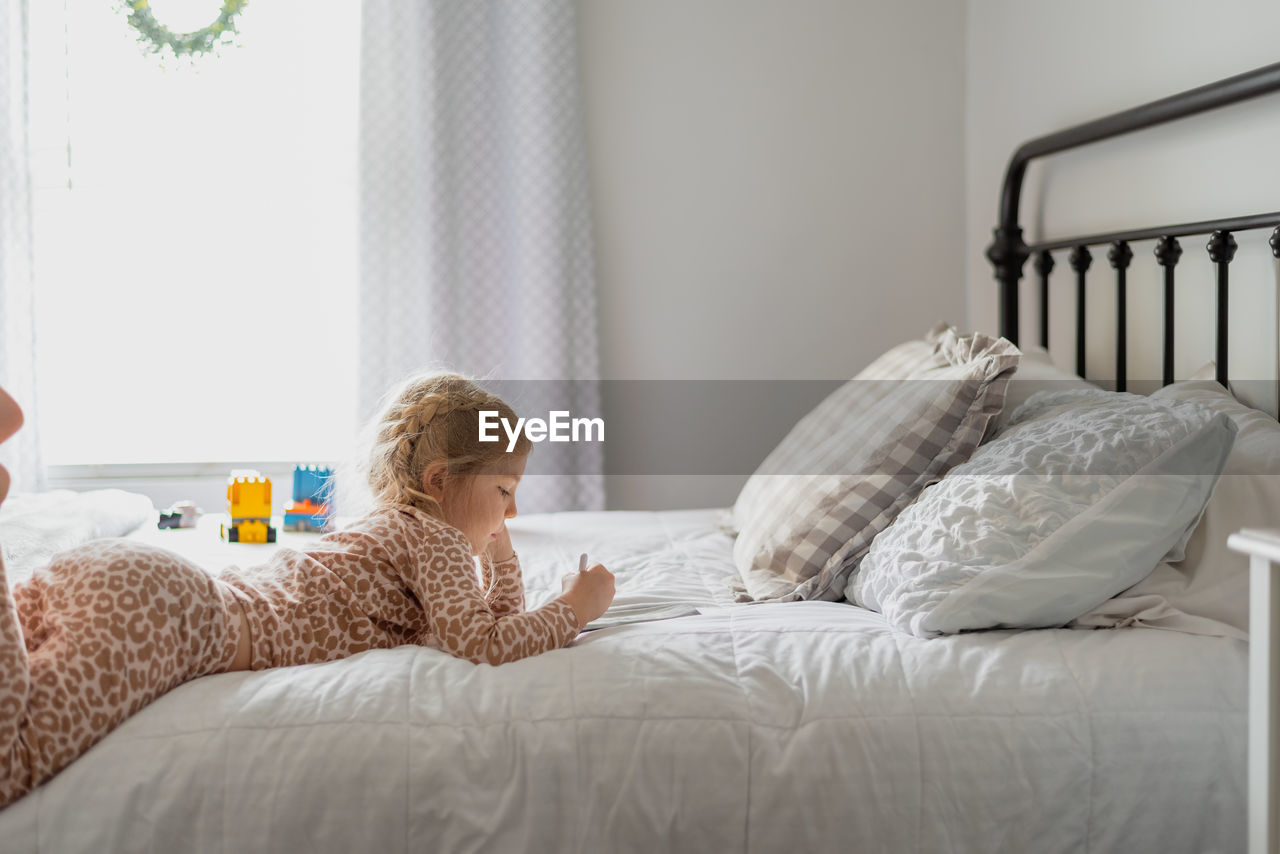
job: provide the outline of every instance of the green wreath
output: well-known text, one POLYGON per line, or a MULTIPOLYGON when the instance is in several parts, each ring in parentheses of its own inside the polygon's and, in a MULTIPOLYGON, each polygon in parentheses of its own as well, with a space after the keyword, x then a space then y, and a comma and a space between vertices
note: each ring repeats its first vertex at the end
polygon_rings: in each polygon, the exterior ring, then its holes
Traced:
POLYGON ((157 54, 168 48, 176 57, 193 56, 210 52, 224 39, 228 39, 236 33, 235 20, 249 0, 224 0, 217 18, 204 28, 190 33, 175 33, 157 21, 149 6, 149 0, 128 0, 122 6, 129 11, 127 22, 139 32, 139 42, 157 54))

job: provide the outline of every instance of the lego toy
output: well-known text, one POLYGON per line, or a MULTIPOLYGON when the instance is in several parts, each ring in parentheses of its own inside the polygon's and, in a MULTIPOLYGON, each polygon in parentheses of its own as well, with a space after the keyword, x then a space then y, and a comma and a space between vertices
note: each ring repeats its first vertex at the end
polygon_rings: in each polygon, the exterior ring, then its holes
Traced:
POLYGON ((228 482, 227 497, 227 510, 231 524, 221 526, 221 537, 229 542, 256 543, 275 543, 277 530, 271 526, 271 480, 255 471, 233 472, 228 482))
POLYGON ((305 532, 309 531, 326 532, 332 530, 334 511, 332 497, 332 468, 310 465, 297 465, 293 473, 293 501, 286 504, 283 524, 284 530, 305 532))
POLYGON ((189 501, 181 501, 174 504, 166 510, 160 512, 158 523, 158 529, 194 528, 203 514, 202 510, 189 501))

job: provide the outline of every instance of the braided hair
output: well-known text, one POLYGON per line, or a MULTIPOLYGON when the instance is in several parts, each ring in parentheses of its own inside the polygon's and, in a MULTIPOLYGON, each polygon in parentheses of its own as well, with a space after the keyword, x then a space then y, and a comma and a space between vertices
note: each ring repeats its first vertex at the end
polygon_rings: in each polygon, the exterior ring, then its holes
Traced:
MULTIPOLYGON (((367 481, 376 505, 403 504, 416 507, 442 519, 443 511, 438 501, 424 491, 422 480, 425 471, 433 463, 446 461, 450 476, 467 476, 501 461, 508 453, 506 441, 479 442, 480 411, 496 411, 499 417, 515 423, 515 412, 505 401, 483 389, 470 379, 454 373, 429 373, 412 377, 401 385, 377 419, 367 464, 367 481)), ((531 441, 522 431, 511 454, 526 455, 531 449, 531 441)))

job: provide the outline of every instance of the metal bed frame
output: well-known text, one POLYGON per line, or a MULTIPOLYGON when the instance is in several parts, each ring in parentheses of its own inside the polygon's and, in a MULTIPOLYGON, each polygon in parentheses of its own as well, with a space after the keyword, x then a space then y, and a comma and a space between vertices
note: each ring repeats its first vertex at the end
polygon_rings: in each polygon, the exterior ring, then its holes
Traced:
POLYGON ((1040 344, 1048 346, 1048 291, 1054 251, 1069 249, 1068 261, 1076 276, 1076 373, 1085 374, 1085 274, 1093 260, 1088 247, 1109 245, 1107 257, 1116 275, 1116 391, 1126 390, 1126 271, 1133 257, 1129 242, 1156 239, 1155 258, 1164 269, 1163 343, 1162 380, 1165 385, 1173 382, 1174 312, 1174 273, 1182 251, 1178 237, 1210 235, 1206 249, 1216 268, 1217 288, 1216 323, 1216 379, 1225 386, 1228 379, 1228 269, 1236 251, 1235 232, 1275 226, 1269 242, 1273 255, 1280 259, 1280 211, 1244 216, 1080 236, 1026 245, 1019 222, 1020 195, 1027 165, 1031 160, 1253 98, 1280 90, 1280 62, 1025 142, 1014 152, 1005 173, 994 240, 985 252, 1000 283, 999 333, 1017 345, 1019 341, 1019 283, 1026 260, 1033 255, 1040 286, 1040 344))
MULTIPOLYGON (((1131 241, 1155 240, 1154 256, 1164 270, 1162 379, 1165 386, 1173 381, 1174 317, 1174 274, 1182 249, 1177 238, 1209 234, 1206 250, 1216 269, 1216 381, 1228 385, 1228 321, 1229 267, 1236 249, 1233 232, 1273 227, 1269 242, 1273 256, 1280 259, 1280 212, 1080 236, 1026 245, 1019 222, 1019 203, 1026 166, 1031 160, 1267 94, 1280 90, 1280 67, 1277 63, 1028 141, 1016 149, 1005 173, 995 238, 986 253, 1000 284, 999 333, 1017 345, 1019 338, 1019 283, 1025 262, 1033 256, 1040 287, 1039 342, 1048 347, 1048 289, 1054 251, 1068 250, 1068 262, 1076 275, 1076 373, 1085 375, 1085 274, 1093 259, 1088 247, 1110 245, 1106 255, 1116 275, 1116 390, 1126 389, 1126 271, 1133 258, 1131 241)), ((1231 536, 1229 546, 1252 555, 1250 607, 1248 773, 1248 849, 1251 854, 1280 853, 1280 532, 1244 532, 1231 536)), ((1276 397, 1280 402, 1280 377, 1276 397)))

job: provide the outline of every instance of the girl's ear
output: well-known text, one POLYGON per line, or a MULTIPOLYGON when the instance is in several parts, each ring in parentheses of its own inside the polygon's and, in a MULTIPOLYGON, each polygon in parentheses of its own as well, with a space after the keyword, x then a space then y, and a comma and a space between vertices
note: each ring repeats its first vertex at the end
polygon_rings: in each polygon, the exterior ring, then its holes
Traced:
POLYGON ((448 480, 448 462, 441 460, 428 465, 422 474, 422 489, 430 496, 438 502, 442 503, 444 498, 445 486, 448 480))

